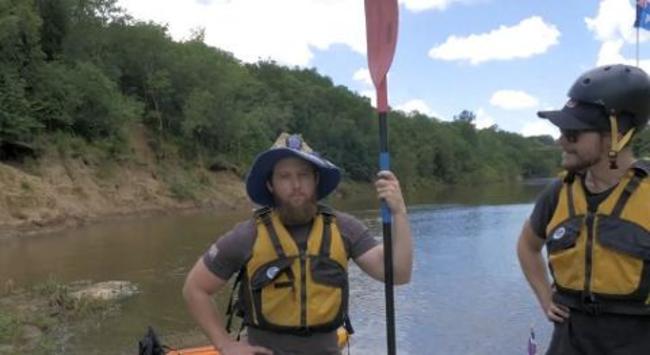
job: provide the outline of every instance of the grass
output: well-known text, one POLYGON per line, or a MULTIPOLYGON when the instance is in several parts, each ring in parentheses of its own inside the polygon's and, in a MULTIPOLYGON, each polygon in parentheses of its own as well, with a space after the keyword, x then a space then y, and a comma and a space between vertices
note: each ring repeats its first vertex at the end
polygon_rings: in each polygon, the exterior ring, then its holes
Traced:
POLYGON ((110 305, 108 302, 100 301, 85 297, 79 298, 73 296, 71 288, 67 285, 60 282, 54 278, 49 278, 48 280, 34 287, 34 291, 40 296, 45 298, 52 314, 70 320, 74 320, 84 318, 104 311, 108 309, 110 305))
POLYGON ((171 181, 169 185, 170 191, 173 197, 178 200, 195 200, 197 197, 197 188, 195 184, 191 181, 176 178, 171 181))
POLYGON ((81 334, 99 320, 104 319, 119 309, 119 305, 112 302, 100 301, 85 297, 79 298, 72 295, 76 287, 65 284, 53 277, 28 289, 17 289, 6 295, 0 299, 0 345, 9 346, 8 351, 18 353, 43 354, 62 353, 71 336, 81 334), (29 327, 36 327, 40 332, 30 335, 29 327))
POLYGON ((28 181, 24 180, 22 180, 20 185, 21 189, 26 192, 30 192, 33 189, 31 185, 28 181))
POLYGON ((14 315, 3 312, 0 315, 0 344, 4 344, 13 343, 18 333, 20 323, 14 315))
POLYGON ((186 166, 178 167, 179 166, 170 167, 164 166, 159 170, 162 177, 169 187, 172 197, 181 201, 191 200, 195 201, 199 199, 202 189, 211 184, 207 174, 201 174, 200 170, 188 163, 186 166))

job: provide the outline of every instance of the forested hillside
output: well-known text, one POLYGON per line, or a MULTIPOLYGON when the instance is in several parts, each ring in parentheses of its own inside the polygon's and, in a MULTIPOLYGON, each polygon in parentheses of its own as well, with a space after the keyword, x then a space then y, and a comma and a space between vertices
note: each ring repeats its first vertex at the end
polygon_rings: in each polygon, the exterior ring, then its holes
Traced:
MULTIPOLYGON (((367 181, 371 179, 376 168, 377 138, 375 114, 368 100, 311 69, 289 68, 266 62, 245 65, 228 53, 204 44, 202 31, 197 29, 192 39, 182 42, 172 41, 164 26, 131 18, 117 7, 114 0, 0 0, 0 138, 4 160, 19 160, 26 156, 38 157, 57 142, 80 138, 106 152, 108 160, 130 155, 124 135, 134 124, 143 123, 152 134, 151 145, 158 159, 173 157, 199 161, 206 167, 228 167, 243 173, 255 154, 268 146, 280 131, 299 132, 319 151, 342 166, 348 179, 367 181)), ((550 175, 556 170, 558 152, 553 149, 550 137, 527 138, 493 128, 477 130, 472 123, 473 113, 463 110, 452 123, 415 113, 407 114, 397 111, 390 114, 390 141, 394 166, 405 184, 428 183, 459 183, 478 180, 501 181, 523 177, 550 175)))

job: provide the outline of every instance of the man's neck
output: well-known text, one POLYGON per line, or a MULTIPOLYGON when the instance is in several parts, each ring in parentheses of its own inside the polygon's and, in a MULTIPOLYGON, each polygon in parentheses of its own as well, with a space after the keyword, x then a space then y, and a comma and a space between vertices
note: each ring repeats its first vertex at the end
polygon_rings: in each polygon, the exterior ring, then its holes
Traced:
POLYGON ((630 167, 637 161, 629 150, 624 150, 619 155, 617 159, 617 169, 611 169, 609 159, 607 158, 602 159, 599 163, 587 169, 585 180, 586 189, 592 193, 599 193, 607 190, 618 184, 620 180, 630 167))

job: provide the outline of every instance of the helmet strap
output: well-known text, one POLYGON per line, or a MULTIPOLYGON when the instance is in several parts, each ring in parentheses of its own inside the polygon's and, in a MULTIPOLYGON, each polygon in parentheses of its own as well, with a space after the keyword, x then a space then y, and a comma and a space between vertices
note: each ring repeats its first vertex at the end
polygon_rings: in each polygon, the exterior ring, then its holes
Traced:
POLYGON ((618 124, 616 115, 613 114, 609 116, 611 131, 611 146, 608 155, 610 163, 610 169, 618 169, 617 162, 616 163, 618 153, 625 147, 630 140, 636 128, 629 129, 627 133, 619 140, 618 137, 618 124))

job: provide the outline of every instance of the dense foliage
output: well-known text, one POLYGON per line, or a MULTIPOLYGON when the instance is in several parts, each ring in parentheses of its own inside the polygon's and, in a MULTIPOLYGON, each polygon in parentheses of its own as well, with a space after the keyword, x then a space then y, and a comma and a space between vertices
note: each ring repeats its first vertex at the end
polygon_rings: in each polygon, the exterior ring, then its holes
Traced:
MULTIPOLYGON (((151 143, 161 160, 165 158, 165 150, 172 146, 184 159, 200 161, 208 166, 218 162, 243 168, 282 131, 300 132, 314 148, 341 166, 349 178, 365 181, 371 180, 376 169, 377 145, 376 117, 369 100, 317 73, 314 69, 288 68, 264 61, 254 64, 242 64, 229 53, 203 44, 203 30, 197 30, 192 38, 183 42, 172 41, 164 26, 134 20, 116 6, 116 0, 0 0, 0 142, 35 144, 37 137, 66 134, 83 138, 90 142, 109 140, 121 142, 126 130, 134 124, 145 124, 155 139, 151 143)), ((422 114, 397 112, 390 113, 390 144, 394 169, 409 184, 424 182, 460 183, 475 181, 504 181, 524 177, 552 175, 557 167, 559 154, 550 137, 526 138, 494 127, 478 130, 473 124, 474 114, 462 111, 453 122, 445 122, 422 114)))

